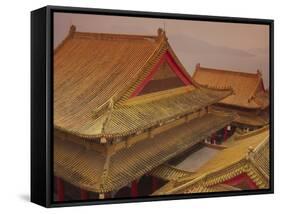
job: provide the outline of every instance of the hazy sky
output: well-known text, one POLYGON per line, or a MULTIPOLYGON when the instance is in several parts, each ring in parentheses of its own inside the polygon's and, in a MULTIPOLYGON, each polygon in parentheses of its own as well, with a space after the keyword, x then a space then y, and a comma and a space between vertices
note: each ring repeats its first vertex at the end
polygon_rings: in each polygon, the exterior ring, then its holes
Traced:
POLYGON ((76 25, 77 31, 86 32, 112 33, 147 35, 157 35, 157 30, 159 27, 164 28, 170 44, 185 67, 191 75, 194 71, 195 65, 200 62, 202 66, 222 69, 235 70, 245 72, 256 72, 258 68, 263 75, 265 87, 268 87, 269 65, 269 26, 264 25, 242 24, 224 23, 200 21, 173 20, 163 19, 141 18, 110 16, 92 15, 61 13, 55 13, 54 20, 54 46, 56 47, 67 35, 71 25, 76 25))

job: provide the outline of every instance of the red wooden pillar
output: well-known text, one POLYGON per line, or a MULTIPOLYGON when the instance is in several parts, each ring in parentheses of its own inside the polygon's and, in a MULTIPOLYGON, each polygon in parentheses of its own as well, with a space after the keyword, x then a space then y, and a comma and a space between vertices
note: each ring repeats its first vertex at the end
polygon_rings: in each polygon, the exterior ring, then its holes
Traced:
POLYGON ((157 190, 158 186, 158 182, 157 178, 153 177, 152 178, 152 193, 157 190))
POLYGON ((56 184, 57 196, 57 201, 64 201, 64 184, 62 179, 58 177, 55 177, 56 184))
POLYGON ((211 137, 211 144, 215 144, 215 136, 216 136, 214 132, 211 137))
POLYGON ((138 195, 138 185, 136 180, 134 181, 132 181, 131 186, 131 197, 137 197, 138 195))
POLYGON ((226 128, 225 126, 224 131, 223 141, 227 140, 228 131, 227 130, 227 126, 226 128))
POLYGON ((88 200, 89 196, 88 197, 88 192, 86 190, 82 189, 80 189, 80 199, 83 200, 88 200))
POLYGON ((105 194, 106 199, 107 198, 111 198, 111 194, 112 193, 108 192, 106 193, 105 194))

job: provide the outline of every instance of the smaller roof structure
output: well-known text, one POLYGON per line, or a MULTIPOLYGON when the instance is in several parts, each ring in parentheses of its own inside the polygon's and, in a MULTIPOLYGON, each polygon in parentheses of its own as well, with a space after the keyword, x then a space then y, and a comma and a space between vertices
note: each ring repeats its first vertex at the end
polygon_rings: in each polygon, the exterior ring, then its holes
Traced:
POLYGON ((193 75, 193 78, 198 84, 206 86, 210 88, 227 88, 231 87, 234 93, 218 103, 222 104, 238 107, 249 109, 264 109, 268 107, 269 103, 269 99, 268 94, 265 90, 261 73, 258 69, 256 73, 248 73, 235 71, 225 70, 219 70, 221 69, 203 67, 199 64, 197 64, 196 69, 193 75))
MULTIPOLYGON (((254 182, 258 188, 268 188, 269 184, 269 129, 267 125, 266 127, 242 135, 236 136, 235 143, 231 143, 229 147, 221 150, 211 159, 194 173, 188 172, 184 175, 184 171, 181 171, 181 175, 175 179, 170 177, 174 171, 174 167, 165 166, 167 176, 166 180, 170 180, 170 182, 152 194, 154 195, 173 194, 207 192, 213 192, 218 191, 218 186, 231 179, 242 174, 244 174, 250 178, 254 182)), ((163 166, 159 166, 159 169, 154 169, 153 175, 157 176, 157 171, 160 177, 165 178, 164 174, 159 172, 163 166)))

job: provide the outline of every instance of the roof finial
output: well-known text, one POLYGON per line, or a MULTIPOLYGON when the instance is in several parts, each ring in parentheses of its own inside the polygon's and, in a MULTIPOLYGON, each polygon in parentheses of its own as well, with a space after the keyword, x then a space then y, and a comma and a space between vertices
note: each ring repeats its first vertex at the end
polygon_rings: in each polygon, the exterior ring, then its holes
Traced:
POLYGON ((69 32, 69 35, 73 35, 76 31, 76 26, 75 25, 71 25, 69 32))
POLYGON ((161 39, 159 40, 163 39, 167 39, 165 32, 162 28, 158 28, 158 32, 157 30, 158 34, 158 39, 161 39))
POLYGON ((200 63, 197 63, 196 66, 196 70, 199 70, 200 68, 200 63))
POLYGON ((158 28, 158 33, 157 31, 159 37, 160 36, 164 33, 162 32, 164 32, 162 28, 158 28))
POLYGON ((262 76, 262 74, 260 70, 258 68, 257 70, 257 74, 261 76, 262 76))

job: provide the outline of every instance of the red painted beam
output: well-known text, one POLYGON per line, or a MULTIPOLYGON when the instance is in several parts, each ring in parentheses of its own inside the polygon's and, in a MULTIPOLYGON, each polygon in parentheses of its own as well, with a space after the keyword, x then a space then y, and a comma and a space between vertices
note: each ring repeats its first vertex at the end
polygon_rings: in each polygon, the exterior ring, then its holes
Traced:
POLYGON ((226 184, 232 186, 236 186, 243 182, 247 182, 246 183, 250 190, 251 189, 258 189, 258 187, 251 179, 246 173, 243 173, 239 175, 224 182, 224 184, 226 184))
POLYGON ((165 59, 165 53, 160 59, 158 62, 152 69, 149 73, 147 77, 140 83, 140 86, 139 84, 133 93, 132 93, 130 97, 132 97, 137 96, 152 78, 154 74, 158 71, 158 69, 163 63, 165 59))
POLYGON ((157 63, 152 69, 144 80, 137 86, 135 90, 131 95, 130 97, 133 97, 138 95, 153 77, 156 72, 158 71, 160 66, 166 61, 169 65, 174 73, 178 76, 185 85, 187 85, 191 84, 192 81, 189 79, 185 73, 177 64, 170 53, 167 51, 162 55, 160 59, 157 63))
POLYGON ((191 80, 189 79, 188 78, 186 74, 185 73, 175 61, 170 53, 168 51, 165 53, 165 57, 168 63, 171 67, 172 69, 183 82, 186 86, 187 85, 191 84, 191 80))
POLYGON ((56 188, 57 192, 57 201, 64 201, 64 183, 62 179, 58 177, 55 177, 56 188))

